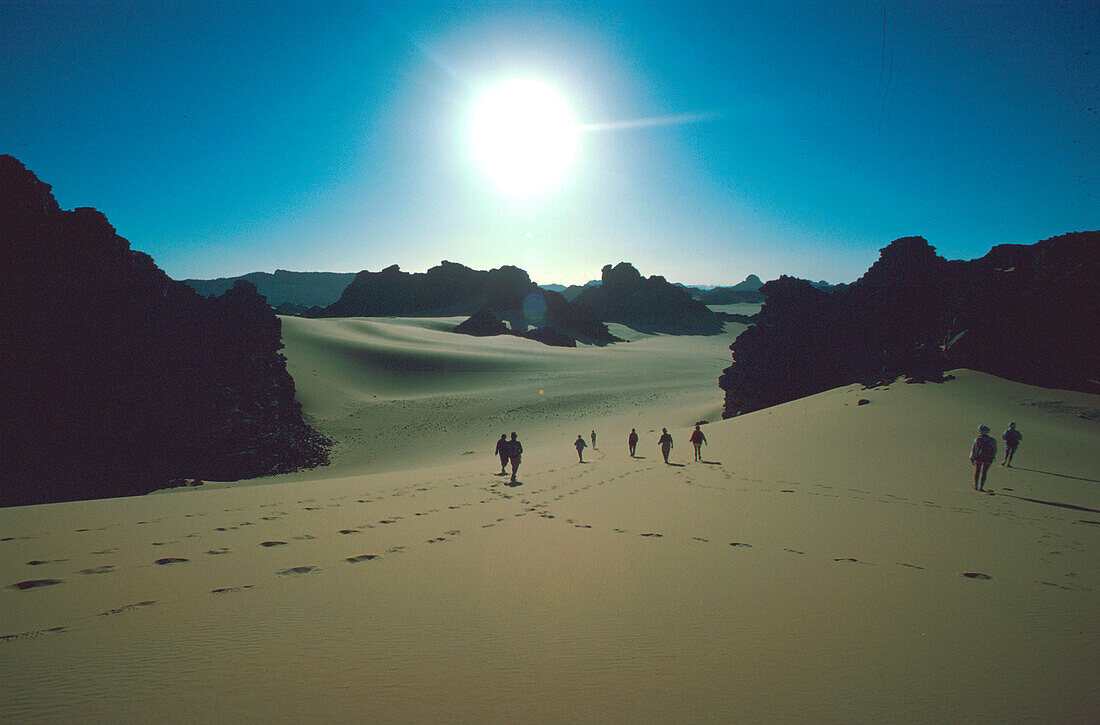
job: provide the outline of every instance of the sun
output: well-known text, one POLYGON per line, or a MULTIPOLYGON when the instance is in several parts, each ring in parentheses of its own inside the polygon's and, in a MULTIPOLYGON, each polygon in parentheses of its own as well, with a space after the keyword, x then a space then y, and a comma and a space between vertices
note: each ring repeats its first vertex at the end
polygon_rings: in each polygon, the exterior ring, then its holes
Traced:
POLYGON ((480 168, 504 193, 513 196, 531 196, 545 191, 559 183, 572 167, 577 152, 579 128, 570 105, 553 86, 531 79, 517 78, 504 81, 485 90, 475 102, 470 119, 470 135, 473 154, 480 168))

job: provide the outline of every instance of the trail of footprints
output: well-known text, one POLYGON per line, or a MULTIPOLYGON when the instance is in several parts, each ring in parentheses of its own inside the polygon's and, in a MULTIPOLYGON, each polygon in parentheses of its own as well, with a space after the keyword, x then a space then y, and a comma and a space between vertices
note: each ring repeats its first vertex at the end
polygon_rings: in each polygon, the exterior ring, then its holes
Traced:
MULTIPOLYGON (((414 519, 485 504, 500 503, 519 505, 510 516, 497 516, 479 526, 485 530, 503 524, 511 518, 533 515, 548 520, 556 520, 578 529, 593 529, 593 525, 574 519, 560 517, 551 511, 552 504, 629 476, 629 472, 607 479, 586 483, 586 479, 595 475, 594 468, 585 467, 565 481, 540 488, 525 489, 523 482, 514 488, 499 480, 478 486, 473 491, 485 494, 477 500, 448 505, 446 509, 430 508, 413 512, 414 519)), ((472 483, 460 478, 450 478, 431 486, 411 486, 360 498, 343 496, 332 499, 326 504, 313 499, 304 499, 291 503, 277 502, 259 505, 261 509, 279 509, 256 518, 266 526, 281 521, 289 515, 286 510, 296 505, 306 512, 382 503, 389 498, 413 497, 450 484, 453 489, 468 488, 472 483)), ((376 527, 387 527, 402 522, 405 517, 392 515, 331 531, 330 537, 350 537, 376 527)), ((932 501, 917 502, 891 494, 879 499, 871 498, 871 492, 851 487, 847 494, 871 501, 944 508, 932 501)), ((390 545, 383 554, 366 553, 343 557, 343 563, 356 565, 407 552, 408 545, 390 545)), ((0 635, 0 642, 35 638, 71 630, 69 624, 27 632, 0 635)), ((62 584, 65 580, 57 578, 26 579, 8 586, 10 590, 25 591, 62 584)), ((683 474, 686 469, 678 468, 673 473, 686 485, 725 491, 760 491, 745 485, 738 487, 697 483, 683 474)), ((126 614, 159 604, 157 600, 143 600, 82 618, 126 614)), ((285 578, 320 573, 323 567, 304 564, 274 571, 275 576, 285 578)), ((807 494, 840 497, 829 485, 813 484, 819 491, 806 490, 800 482, 780 481, 779 485, 800 487, 800 491, 807 494)), ((735 550, 753 549, 752 543, 739 541, 717 542, 707 537, 691 536, 690 540, 703 544, 719 544, 735 550)), ((75 570, 75 574, 85 576, 110 574, 122 570, 109 563, 75 570)), ((206 594, 212 595, 237 594, 257 587, 253 583, 215 588, 206 594)), ((166 567, 190 563, 191 559, 181 556, 155 558, 147 565, 166 567)), ((425 545, 442 544, 462 534, 461 529, 451 529, 424 541, 425 545)), ((1037 580, 1035 584, 1067 591, 1092 591, 1082 587, 1037 580)), ((258 523, 251 521, 242 521, 234 525, 213 527, 214 532, 238 531, 258 523)), ((272 538, 256 542, 261 548, 290 547, 290 541, 272 538)), ((848 555, 831 558, 837 564, 875 565, 848 555)), ((993 577, 983 572, 965 571, 957 575, 970 580, 989 580, 993 577)), ((641 538, 658 541, 666 536, 661 532, 645 531, 636 533, 641 538)), ((233 553, 229 547, 216 547, 202 553, 209 556, 220 556, 233 553)), ((47 560, 29 560, 27 566, 65 563, 68 558, 47 560)), ((320 538, 307 532, 288 537, 292 541, 310 541, 320 538)), ((96 556, 105 556, 121 551, 116 547, 88 552, 96 556)), ((899 566, 919 571, 925 567, 909 562, 894 562, 899 566)), ((1041 519, 1016 516, 1016 522, 1033 524, 1041 519)), ((207 517, 207 512, 183 514, 184 519, 207 517)), ((805 556, 808 552, 784 547, 782 552, 805 556)), ((955 513, 976 514, 973 509, 950 507, 955 513)), ((612 526, 610 532, 629 536, 629 530, 612 526)), ((31 536, 0 538, 0 542, 36 538, 31 536)), ((169 546, 179 541, 156 541, 151 546, 169 546)), ((796 488, 781 488, 779 494, 797 493, 796 488)), ((1044 539, 1066 538, 1048 531, 1044 539)), ((734 475, 722 469, 725 480, 734 481, 734 475)), ((139 521, 132 525, 144 525, 165 520, 139 521)), ((744 483, 768 484, 742 477, 744 483)), ((246 508, 240 507, 222 513, 244 512, 246 508)), ((105 530, 126 525, 113 524, 97 530, 105 530)), ((193 531, 182 538, 195 538, 200 534, 193 531)), ((1074 540, 1069 548, 1080 547, 1081 542, 1074 540)), ((76 529, 80 534, 93 529, 76 529)), ((1060 552, 1054 550, 1049 554, 1056 557, 1060 552)), ((1077 578, 1072 571, 1066 577, 1077 578)))

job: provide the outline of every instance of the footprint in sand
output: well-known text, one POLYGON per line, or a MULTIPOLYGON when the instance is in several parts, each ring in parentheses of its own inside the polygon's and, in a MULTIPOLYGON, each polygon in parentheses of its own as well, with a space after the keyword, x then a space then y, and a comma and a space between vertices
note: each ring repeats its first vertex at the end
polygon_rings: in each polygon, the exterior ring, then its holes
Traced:
POLYGON ((273 547, 278 546, 287 545, 287 542, 283 541, 265 541, 260 543, 260 546, 265 547, 273 547))
POLYGON ((746 543, 742 542, 730 542, 730 547, 738 547, 751 548, 751 544, 746 543))
POLYGON ((1050 587, 1055 588, 1066 591, 1073 591, 1073 588, 1067 586, 1045 581, 1035 580, 1036 584, 1044 585, 1050 587))
POLYGON ((102 612, 101 612, 96 616, 110 616, 129 612, 139 608, 151 606, 157 604, 157 601, 153 600, 147 600, 138 602, 102 612))
POLYGON ((48 629, 36 630, 15 634, 7 635, 0 635, 0 641, 7 641, 21 639, 33 639, 49 633, 57 633, 67 631, 69 627, 61 626, 49 628, 48 629))
POLYGON ((964 572, 959 575, 970 579, 981 580, 989 580, 993 578, 990 575, 978 572, 964 572))
POLYGON ((372 560, 378 558, 378 555, 368 554, 364 554, 356 556, 349 557, 344 560, 350 563, 359 563, 372 560))
POLYGON ((306 574, 311 572, 318 571, 318 568, 314 566, 298 566, 276 572, 278 575, 287 576, 306 574))
POLYGON ((253 585, 243 585, 239 586, 218 588, 211 590, 210 594, 217 594, 236 593, 253 588, 253 585))
POLYGON ((917 569, 923 571, 924 567, 917 565, 909 563, 898 562, 899 565, 904 567, 917 569))
POLYGON ((832 560, 838 562, 848 562, 859 563, 859 559, 848 557, 839 557, 832 560))
POLYGON ((59 563, 67 561, 69 559, 58 559, 56 560, 33 560, 26 562, 26 565, 31 566, 36 566, 49 564, 54 563, 59 563))
POLYGON ((658 538, 663 536, 663 534, 659 533, 643 533, 639 536, 646 537, 658 537, 658 538))
POLYGON ((180 563, 185 563, 190 561, 189 559, 180 557, 168 557, 164 558, 158 559, 153 563, 160 565, 170 565, 180 563))
POLYGON ((230 549, 224 547, 220 547, 222 548, 208 550, 205 554, 212 555, 219 555, 223 554, 230 553, 230 549))
POLYGON ((710 540, 705 538, 699 537, 692 537, 693 540, 705 543, 709 543, 710 540))
POLYGON ((313 540, 318 537, 308 534, 303 534, 298 536, 292 537, 296 540, 313 540))
POLYGON ((359 529, 341 529, 338 533, 345 535, 360 533, 359 529))
POLYGON ((83 575, 91 575, 108 573, 114 570, 114 566, 109 564, 95 567, 78 570, 76 573, 83 575))
POLYGON ((23 590, 59 584, 64 581, 60 579, 39 579, 37 580, 29 580, 16 583, 9 586, 10 589, 23 590))
POLYGON ((803 551, 797 550, 789 548, 784 548, 784 551, 801 555, 803 555, 806 553, 803 551))

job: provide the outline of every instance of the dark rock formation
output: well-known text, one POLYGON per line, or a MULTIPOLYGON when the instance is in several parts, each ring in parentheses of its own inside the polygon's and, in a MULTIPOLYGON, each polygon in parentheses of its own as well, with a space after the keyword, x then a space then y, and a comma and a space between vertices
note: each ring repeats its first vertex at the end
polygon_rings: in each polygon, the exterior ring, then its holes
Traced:
POLYGON ((280 322, 252 285, 242 281, 219 298, 202 298, 186 285, 169 279, 147 255, 131 250, 100 212, 86 207, 62 212, 45 184, 13 157, 0 155, 0 244, 3 305, 0 326, 0 439, 4 456, 0 468, 0 506, 146 493, 181 477, 228 481, 325 463, 327 441, 304 423, 280 349, 280 322))
POLYGON ((471 334, 504 334, 491 320, 508 322, 512 333, 525 336, 530 327, 545 330, 531 339, 562 341, 566 339, 601 345, 618 341, 590 311, 570 303, 559 293, 541 289, 532 282, 525 271, 509 266, 487 271, 473 270, 462 265, 446 261, 424 273, 411 274, 403 272, 395 265, 377 273, 366 271, 359 273, 339 301, 319 312, 308 314, 325 317, 362 316, 434 316, 477 315, 454 330, 471 334))
POLYGON ((718 383, 725 391, 725 417, 749 412, 849 383, 878 384, 904 376, 915 382, 942 380, 946 368, 966 367, 1025 383, 1099 393, 1100 340, 1100 231, 1064 235, 1031 245, 1002 245, 974 261, 946 261, 920 236, 898 239, 882 250, 880 258, 856 283, 827 290, 816 289, 811 283, 784 277, 761 287, 766 300, 756 322, 731 345, 733 365, 725 370, 718 383))
POLYGON ((313 306, 324 307, 338 300, 346 287, 353 281, 356 275, 352 273, 320 272, 298 272, 277 270, 273 273, 255 272, 235 277, 211 279, 190 279, 182 281, 202 296, 221 295, 230 289, 239 281, 246 281, 254 285, 259 293, 266 298, 268 304, 282 314, 303 314, 313 306))
POLYGON ((437 316, 470 315, 492 302, 522 295, 536 287, 526 272, 516 267, 507 266, 487 271, 473 270, 460 264, 445 261, 426 272, 412 274, 401 271, 395 264, 379 272, 361 271, 344 291, 339 300, 325 308, 318 316, 325 317, 372 316, 437 316))
MULTIPOLYGON (((764 302, 764 296, 760 291, 764 284, 757 275, 751 274, 744 281, 730 287, 717 287, 707 290, 701 290, 692 295, 702 303, 709 305, 722 305, 742 303, 760 303, 764 302)), ((817 289, 829 289, 834 286, 824 281, 809 283, 817 289)))
POLYGON ((620 323, 641 331, 671 334, 717 334, 723 332, 724 318, 692 298, 690 293, 658 276, 643 278, 631 264, 624 262, 613 267, 609 264, 602 269, 602 285, 586 288, 573 302, 586 307, 602 320, 620 323))
POLYGON ((501 335, 509 333, 509 327, 487 308, 477 312, 465 321, 456 326, 453 331, 457 333, 480 337, 501 335))
POLYGON ((576 347, 577 343, 575 338, 551 327, 537 327, 524 331, 512 330, 489 309, 482 309, 452 330, 457 333, 481 337, 504 335, 512 335, 534 340, 547 345, 563 347, 576 347))

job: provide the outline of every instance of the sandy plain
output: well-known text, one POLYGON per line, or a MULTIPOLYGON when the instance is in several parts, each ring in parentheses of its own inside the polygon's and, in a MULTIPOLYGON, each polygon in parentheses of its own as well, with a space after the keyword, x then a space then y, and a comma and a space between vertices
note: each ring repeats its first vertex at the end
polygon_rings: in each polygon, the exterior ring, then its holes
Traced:
POLYGON ((723 422, 717 380, 740 324, 715 337, 654 337, 615 327, 628 344, 565 350, 519 339, 474 339, 450 334, 450 319, 283 319, 286 353, 306 414, 337 442, 331 467, 237 484, 215 484, 139 497, 0 510, 0 721, 13 722, 1097 722, 1100 708, 1100 396, 1031 387, 960 369, 946 384, 845 387, 723 422), (1025 436, 1013 468, 993 466, 986 495, 973 491, 967 454, 978 422, 1002 431, 1014 419, 1025 436), (516 430, 526 447, 517 487, 507 486, 492 451, 499 434, 516 430), (697 421, 707 421, 703 461, 695 463, 687 437, 697 421), (655 441, 663 425, 675 436, 671 465, 663 464, 655 441), (594 429, 598 443, 579 464, 571 442, 594 429), (626 454, 631 426, 642 436, 637 459, 626 454))

